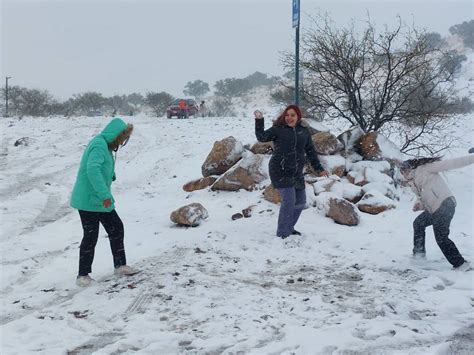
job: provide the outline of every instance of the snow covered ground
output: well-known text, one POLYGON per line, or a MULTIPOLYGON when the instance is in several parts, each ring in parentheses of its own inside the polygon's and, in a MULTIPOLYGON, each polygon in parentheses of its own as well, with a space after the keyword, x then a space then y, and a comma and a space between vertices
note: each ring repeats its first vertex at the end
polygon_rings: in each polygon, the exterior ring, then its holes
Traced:
MULTIPOLYGON (((232 135, 244 144, 255 142, 253 118, 202 118, 182 120, 138 116, 125 119, 136 126, 128 146, 118 152, 114 190, 117 210, 125 225, 125 241, 128 263, 143 270, 140 274, 126 279, 113 277, 112 259, 105 233, 101 228, 92 275, 98 283, 83 290, 74 285, 78 261, 78 249, 82 234, 78 213, 67 204, 82 153, 90 138, 101 130, 109 120, 104 118, 86 118, 2 119, 0 162, 2 312, 1 317, 1 354, 12 354, 254 354, 474 354, 474 272, 454 272, 439 250, 430 229, 427 236, 427 261, 413 261, 410 256, 412 246, 413 194, 403 189, 397 208, 375 216, 364 214, 358 227, 339 226, 312 207, 304 211, 297 227, 304 235, 284 242, 274 237, 278 207, 262 199, 261 192, 212 192, 208 190, 185 193, 182 184, 201 176, 200 169, 214 141, 232 135), (210 218, 197 228, 178 228, 169 221, 171 211, 191 202, 201 202, 209 212, 210 218), (232 221, 230 216, 251 205, 256 205, 252 217, 232 221), (13 142, 22 137, 29 137, 29 145, 15 147, 13 142)), ((474 170, 472 166, 445 174, 459 204, 450 230, 451 236, 466 259, 474 262, 473 199, 474 170)), ((461 156, 474 142, 471 115, 458 122, 459 134, 467 144, 448 155, 461 156)))

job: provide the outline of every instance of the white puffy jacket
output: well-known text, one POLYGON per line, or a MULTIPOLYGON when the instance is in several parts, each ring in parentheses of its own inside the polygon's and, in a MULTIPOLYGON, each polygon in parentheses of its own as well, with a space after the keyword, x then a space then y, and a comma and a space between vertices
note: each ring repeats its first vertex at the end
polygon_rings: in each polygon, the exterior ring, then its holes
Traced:
POLYGON ((422 165, 412 170, 409 174, 408 178, 410 186, 417 196, 419 201, 428 212, 433 213, 437 210, 445 199, 453 196, 453 195, 445 181, 439 173, 443 171, 451 170, 463 167, 474 163, 474 154, 447 160, 442 160, 422 165))

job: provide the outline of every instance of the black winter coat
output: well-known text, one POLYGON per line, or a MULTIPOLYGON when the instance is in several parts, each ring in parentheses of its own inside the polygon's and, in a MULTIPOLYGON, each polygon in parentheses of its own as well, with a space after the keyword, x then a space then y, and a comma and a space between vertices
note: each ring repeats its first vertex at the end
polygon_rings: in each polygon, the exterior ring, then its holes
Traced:
POLYGON ((255 133, 258 141, 263 142, 273 141, 273 153, 269 163, 269 173, 272 184, 275 188, 294 187, 302 190, 305 186, 303 172, 305 161, 305 152, 313 169, 318 173, 324 170, 321 165, 318 158, 312 141, 310 132, 308 128, 303 126, 299 123, 293 128, 286 125, 273 126, 264 131, 264 119, 255 119, 255 133))

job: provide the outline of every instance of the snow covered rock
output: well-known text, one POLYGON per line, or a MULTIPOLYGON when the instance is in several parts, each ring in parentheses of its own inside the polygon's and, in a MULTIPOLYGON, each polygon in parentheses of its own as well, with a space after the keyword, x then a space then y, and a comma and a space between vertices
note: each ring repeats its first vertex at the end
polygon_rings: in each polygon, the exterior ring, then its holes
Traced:
POLYGON ((249 191, 253 190, 257 184, 265 180, 266 176, 262 168, 263 156, 261 155, 255 155, 250 153, 241 160, 241 161, 229 170, 216 181, 212 186, 212 190, 236 191, 242 189, 249 191))
POLYGON ((336 175, 340 177, 344 176, 346 172, 346 159, 343 157, 339 155, 320 155, 319 158, 321 164, 325 170, 332 174, 336 175))
POLYGON ((386 138, 377 132, 370 132, 361 137, 359 144, 359 150, 364 159, 369 160, 394 159, 399 160, 404 159, 402 154, 394 143, 391 142, 386 138))
POLYGON ((336 136, 328 132, 319 132, 312 135, 312 139, 315 147, 316 153, 324 155, 331 155, 336 153, 340 151, 344 146, 339 141, 336 136))
POLYGON ((364 131, 358 126, 353 126, 348 130, 339 135, 337 138, 343 143, 345 152, 352 152, 359 149, 358 148, 357 143, 364 134, 364 131))
POLYGON ((312 185, 313 187, 315 195, 318 195, 325 192, 331 192, 335 196, 342 198, 351 202, 355 203, 360 200, 363 194, 361 187, 350 183, 345 180, 337 179, 335 176, 328 179, 321 180, 312 185))
POLYGON ((273 143, 271 142, 256 142, 249 150, 255 154, 272 154, 273 150, 273 143))
POLYGON ((395 208, 395 205, 393 201, 385 196, 377 190, 372 190, 369 192, 367 192, 357 204, 360 211, 365 212, 371 214, 378 214, 387 210, 395 208))
POLYGON ((211 151, 207 157, 201 168, 202 174, 205 178, 212 175, 221 175, 227 171, 241 159, 244 149, 242 144, 233 137, 231 136, 214 143, 214 145, 211 151))
POLYGON ((171 221, 179 225, 190 226, 194 227, 200 225, 201 221, 208 218, 208 211, 199 203, 193 203, 182 207, 172 212, 170 216, 171 221))
POLYGON ((208 176, 210 177, 206 177, 191 181, 183 185, 183 190, 187 192, 191 192, 197 190, 204 189, 212 185, 217 179, 217 178, 213 176, 208 176))
POLYGON ((30 142, 31 144, 31 139, 28 137, 23 137, 15 141, 14 145, 15 147, 20 146, 29 146, 30 142))
POLYGON ((360 218, 357 209, 354 204, 351 203, 344 199, 332 197, 328 202, 328 208, 326 216, 332 219, 337 223, 350 226, 357 226, 360 222, 360 218))

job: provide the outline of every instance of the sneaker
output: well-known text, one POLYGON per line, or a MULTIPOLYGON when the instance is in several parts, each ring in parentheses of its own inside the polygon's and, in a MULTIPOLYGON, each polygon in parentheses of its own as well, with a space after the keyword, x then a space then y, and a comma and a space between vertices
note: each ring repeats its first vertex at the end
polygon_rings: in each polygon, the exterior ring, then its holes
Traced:
POLYGON ((90 286, 90 284, 95 280, 88 275, 84 275, 86 276, 77 276, 76 283, 77 286, 82 287, 86 287, 90 286))
POLYGON ((302 233, 296 230, 293 230, 291 234, 294 235, 296 235, 301 236, 302 234, 302 233))
POLYGON ((454 270, 459 271, 468 271, 472 270, 472 268, 469 262, 465 261, 464 262, 464 263, 459 266, 454 268, 454 270))
POLYGON ((120 276, 131 276, 136 274, 140 271, 127 265, 123 265, 114 269, 114 274, 120 276))

